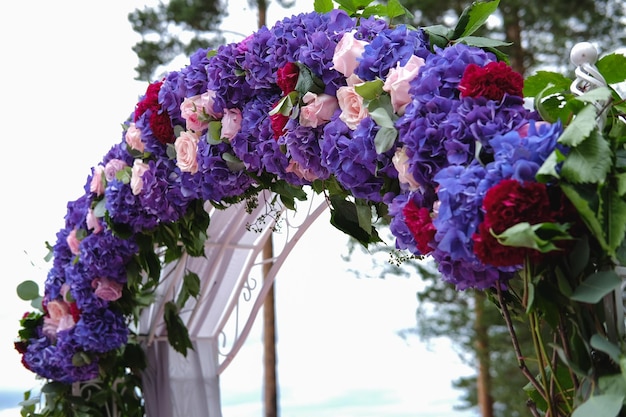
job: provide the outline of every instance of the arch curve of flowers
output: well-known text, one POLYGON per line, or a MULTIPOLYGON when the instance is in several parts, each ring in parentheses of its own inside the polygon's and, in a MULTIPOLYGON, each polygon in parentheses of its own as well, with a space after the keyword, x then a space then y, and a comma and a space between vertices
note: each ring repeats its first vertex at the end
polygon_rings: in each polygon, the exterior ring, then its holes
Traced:
MULTIPOLYGON (((578 143, 563 141, 564 123, 524 104, 524 79, 507 64, 495 41, 484 47, 472 45, 470 28, 458 27, 450 33, 466 40, 444 39, 434 29, 392 25, 386 19, 335 9, 296 15, 259 30, 242 41, 192 54, 188 65, 150 84, 124 123, 123 136, 91 171, 81 197, 69 203, 64 228, 58 232, 40 311, 25 314, 16 346, 26 367, 45 379, 69 384, 101 377, 103 368, 134 352, 132 322, 158 282, 162 262, 176 261, 183 251, 200 257, 210 219, 202 204, 207 201, 221 208, 244 200, 253 205, 260 190, 272 189, 290 209, 305 197, 303 186, 327 195, 335 225, 365 245, 380 241, 371 217, 387 220, 397 248, 418 256, 433 256, 443 279, 459 289, 506 290, 530 260, 537 266, 553 261, 588 231, 590 215, 575 204, 571 189, 562 189, 554 179, 568 165, 562 161, 578 143), (539 181, 547 171, 554 178, 539 181), (527 240, 510 242, 523 234, 527 240)), ((498 2, 469 9, 470 22, 484 21, 498 2)), ((605 246, 602 253, 615 254, 622 241, 605 246)), ((175 342, 183 354, 189 346, 184 338, 175 342)))

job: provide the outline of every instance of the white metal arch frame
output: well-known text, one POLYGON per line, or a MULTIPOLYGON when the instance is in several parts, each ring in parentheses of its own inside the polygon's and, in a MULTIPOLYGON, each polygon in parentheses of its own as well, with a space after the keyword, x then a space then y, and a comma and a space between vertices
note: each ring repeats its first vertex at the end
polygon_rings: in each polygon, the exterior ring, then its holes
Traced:
POLYGON ((259 196, 259 206, 249 213, 244 202, 222 210, 210 208, 211 219, 205 250, 205 256, 196 258, 185 255, 179 261, 165 267, 155 303, 143 311, 137 331, 143 336, 142 343, 147 355, 148 365, 143 378, 143 392, 146 403, 146 412, 149 417, 221 417, 221 406, 219 376, 233 359, 244 343, 271 287, 278 272, 299 239, 328 206, 324 196, 311 193, 305 203, 309 207, 299 207, 297 212, 286 210, 279 202, 271 203, 276 195, 264 191, 259 196), (174 299, 180 288, 182 280, 187 271, 194 271, 201 279, 201 292, 198 299, 190 299, 181 313, 181 318, 188 328, 193 347, 186 357, 177 352, 169 345, 163 317, 164 304, 174 299), (262 250, 268 239, 272 239, 275 255, 270 259, 262 259, 262 250), (263 266, 266 262, 272 265, 263 277, 263 266))

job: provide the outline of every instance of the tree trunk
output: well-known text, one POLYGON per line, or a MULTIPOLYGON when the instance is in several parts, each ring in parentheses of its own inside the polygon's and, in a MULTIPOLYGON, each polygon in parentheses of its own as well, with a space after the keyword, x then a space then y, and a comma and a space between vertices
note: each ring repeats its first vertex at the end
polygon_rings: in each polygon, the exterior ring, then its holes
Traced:
POLYGON ((522 43, 522 30, 518 7, 514 5, 509 5, 503 4, 502 7, 503 23, 506 36, 506 41, 514 43, 509 48, 508 55, 510 60, 510 64, 513 69, 523 75, 527 69, 526 60, 526 55, 522 43))
POLYGON ((474 295, 475 307, 475 318, 474 327, 476 339, 475 344, 476 356, 478 360, 477 395, 477 400, 481 417, 493 417, 493 400, 491 396, 490 356, 488 328, 484 322, 484 310, 485 296, 483 292, 475 291, 474 295))
MULTIPOLYGON (((275 298, 274 283, 267 295, 263 309, 263 333, 264 355, 264 385, 263 389, 264 395, 264 413, 265 417, 278 417, 278 400, 276 358, 276 343, 275 320, 275 298)), ((266 260, 273 258, 273 249, 272 238, 271 235, 263 249, 263 259, 266 260)), ((263 271, 265 277, 273 264, 269 262, 264 264, 263 271)))

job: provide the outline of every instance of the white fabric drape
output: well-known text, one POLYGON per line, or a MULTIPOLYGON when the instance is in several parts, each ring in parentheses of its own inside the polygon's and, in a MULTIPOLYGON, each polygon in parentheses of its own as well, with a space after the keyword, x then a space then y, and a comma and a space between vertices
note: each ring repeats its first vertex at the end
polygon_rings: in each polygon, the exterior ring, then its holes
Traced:
POLYGON ((262 250, 268 239, 272 238, 277 216, 283 212, 282 206, 269 204, 276 196, 268 192, 261 192, 258 206, 251 212, 244 202, 222 210, 210 209, 211 218, 204 257, 192 257, 185 255, 176 262, 165 266, 154 303, 142 312, 137 330, 147 355, 148 367, 143 378, 147 417, 221 417, 219 375, 240 348, 275 277, 290 251, 308 227, 327 207, 323 198, 316 200, 317 208, 311 203, 308 211, 301 209, 300 217, 304 218, 301 224, 290 223, 287 217, 281 217, 281 235, 284 239, 271 262, 272 266, 267 276, 254 278, 263 283, 254 295, 246 285, 252 270, 262 264, 262 250), (186 357, 177 352, 169 345, 163 317, 164 304, 175 299, 187 271, 195 272, 201 278, 201 293, 197 300, 191 297, 179 315, 187 327, 194 349, 189 351, 186 357), (231 350, 223 355, 219 350, 218 339, 234 310, 239 321, 243 315, 244 326, 236 326, 238 332, 231 340, 231 350), (253 307, 242 315, 238 302, 243 296, 253 307), (264 221, 257 222, 260 215, 264 221))

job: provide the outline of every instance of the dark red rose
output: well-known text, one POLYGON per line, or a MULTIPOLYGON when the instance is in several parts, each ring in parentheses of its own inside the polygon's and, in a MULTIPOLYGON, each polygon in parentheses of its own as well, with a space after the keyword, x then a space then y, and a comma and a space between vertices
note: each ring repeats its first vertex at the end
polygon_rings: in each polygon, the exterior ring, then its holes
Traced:
POLYGON ((283 133, 285 126, 290 118, 282 114, 283 113, 278 112, 270 116, 270 124, 273 132, 273 136, 276 141, 283 133))
POLYGON ((458 87, 461 93, 461 97, 483 97, 493 100, 501 100, 505 93, 511 95, 523 97, 523 77, 504 62, 499 61, 497 62, 491 62, 484 67, 481 67, 475 64, 469 64, 466 68, 458 87))
POLYGON ((417 248, 422 255, 425 255, 433 251, 429 244, 434 237, 436 230, 432 222, 429 210, 423 207, 418 207, 413 200, 409 200, 403 209, 403 214, 405 218, 405 222, 416 242, 417 248))
POLYGON ((158 141, 163 144, 173 143, 176 140, 169 116, 166 112, 153 111, 150 116, 150 120, 149 121, 151 130, 158 141))
POLYGON ((487 192, 483 201, 484 219, 477 231, 472 238, 474 243, 473 248, 474 252, 482 263, 497 266, 512 266, 521 264, 527 258, 538 261, 543 257, 542 253, 533 249, 501 245, 491 233, 499 234, 519 223, 526 222, 533 224, 555 221, 555 213, 552 209, 548 192, 546 185, 541 183, 528 183, 524 184, 512 179, 507 179, 499 182, 487 192))
POLYGON ((299 69, 297 65, 293 62, 289 62, 282 67, 277 70, 277 84, 281 89, 284 94, 288 94, 295 90, 299 75, 299 69))

